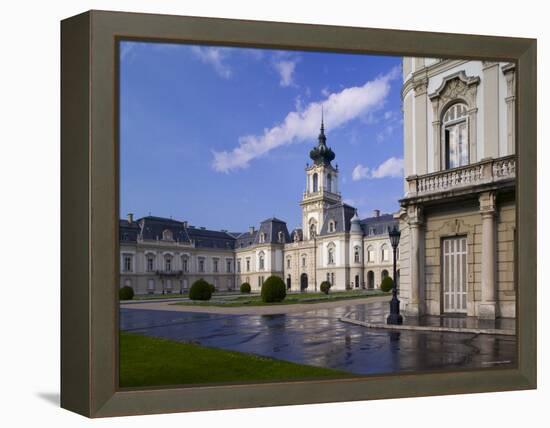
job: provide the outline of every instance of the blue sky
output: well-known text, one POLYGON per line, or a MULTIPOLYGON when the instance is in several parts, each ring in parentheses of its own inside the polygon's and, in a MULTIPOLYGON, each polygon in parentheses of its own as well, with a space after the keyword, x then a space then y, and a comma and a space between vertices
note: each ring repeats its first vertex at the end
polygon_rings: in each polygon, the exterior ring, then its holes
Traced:
POLYGON ((340 190, 345 201, 358 208, 360 217, 370 216, 374 208, 390 213, 397 210, 403 187, 402 159, 401 57, 376 56, 132 42, 121 42, 120 95, 120 163, 120 216, 132 211, 137 219, 148 214, 173 218, 209 228, 242 231, 268 217, 275 216, 286 221, 289 228, 300 226, 301 216, 299 204, 305 185, 305 165, 310 162, 309 151, 317 142, 323 105, 327 143, 334 151, 340 172, 340 190))

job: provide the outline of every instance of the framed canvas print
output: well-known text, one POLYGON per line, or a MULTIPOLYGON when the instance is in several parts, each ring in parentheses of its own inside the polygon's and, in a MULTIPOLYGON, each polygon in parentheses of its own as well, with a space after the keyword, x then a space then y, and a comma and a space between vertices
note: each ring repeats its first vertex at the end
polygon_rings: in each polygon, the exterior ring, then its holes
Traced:
POLYGON ((62 386, 61 407, 92 417, 528 389, 536 388, 536 41, 525 39, 92 11, 62 21, 62 386))

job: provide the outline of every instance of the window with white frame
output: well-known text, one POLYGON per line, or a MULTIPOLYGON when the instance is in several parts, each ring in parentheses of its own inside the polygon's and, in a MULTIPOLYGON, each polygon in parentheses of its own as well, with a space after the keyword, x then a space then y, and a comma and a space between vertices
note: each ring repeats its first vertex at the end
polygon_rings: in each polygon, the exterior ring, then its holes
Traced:
POLYGON ((182 259, 182 268, 183 272, 188 272, 188 258, 187 256, 183 256, 182 259))
POLYGON ((132 255, 126 254, 123 257, 123 271, 126 272, 132 272, 133 268, 133 259, 132 255))
POLYGON ((335 232, 336 226, 336 222, 334 220, 330 220, 329 223, 328 228, 330 233, 331 232, 335 232))
POLYGON ((172 257, 170 256, 166 256, 165 259, 165 271, 167 272, 171 272, 172 268, 172 257))
POLYGON ((167 240, 169 241, 173 240, 173 234, 171 230, 167 229, 162 232, 162 238, 163 240, 167 240))
POLYGON ((463 103, 456 103, 449 107, 443 115, 442 125, 444 136, 445 164, 445 168, 449 169, 467 165, 469 161, 468 121, 468 111, 467 106, 463 103))
POLYGON ((231 264, 232 266, 231 260, 226 260, 226 273, 231 273, 231 264))
POLYGON ((372 263, 375 262, 375 254, 376 254, 373 246, 372 245, 367 247, 367 260, 372 263))
POLYGON ((383 244, 381 248, 381 260, 385 262, 385 261, 389 261, 389 248, 387 244, 383 244))
POLYGON ((241 259, 238 259, 237 262, 237 272, 240 273, 241 271, 241 259))
POLYGON ((260 233, 259 238, 259 243, 265 243, 265 235, 264 233, 260 233))
POLYGON ((148 255, 147 257, 147 261, 146 268, 147 272, 153 272, 154 270, 154 259, 155 261, 154 255, 148 255))
POLYGON ((291 267, 291 258, 289 258, 291 257, 287 258, 287 268, 290 269, 291 267))
POLYGON ((246 260, 246 271, 249 272, 250 270, 250 260, 248 257, 246 260))
POLYGON ((314 223, 313 222, 310 226, 310 239, 314 239, 316 235, 316 224, 314 223))
POLYGON ((198 268, 199 272, 204 273, 205 271, 205 260, 202 258, 201 257, 198 261, 198 268))
POLYGON ((278 242, 280 243, 284 243, 285 241, 285 239, 283 231, 279 231, 278 234, 278 242))
POLYGON ((218 271, 218 259, 213 259, 213 272, 217 273, 218 271))
POLYGON ((317 192, 318 190, 318 174, 316 173, 314 173, 312 177, 313 183, 313 192, 317 192))
POLYGON ((359 263, 360 261, 360 249, 357 245, 354 249, 354 261, 355 263, 359 263))
POLYGON ((259 260, 259 270, 264 270, 265 266, 265 256, 263 252, 260 252, 258 262, 259 260))

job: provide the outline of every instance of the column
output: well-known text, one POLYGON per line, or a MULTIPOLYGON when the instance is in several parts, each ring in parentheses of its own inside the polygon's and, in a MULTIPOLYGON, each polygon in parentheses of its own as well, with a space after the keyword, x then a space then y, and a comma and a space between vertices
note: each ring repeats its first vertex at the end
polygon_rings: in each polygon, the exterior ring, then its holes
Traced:
POLYGON ((507 86, 507 95, 505 99, 507 110, 506 120, 507 126, 507 155, 515 154, 515 64, 509 63, 502 67, 502 71, 505 77, 507 86))
POLYGON ((498 79, 499 65, 495 62, 483 62, 483 77, 482 81, 484 106, 483 110, 484 120, 484 145, 482 158, 497 158, 499 151, 498 143, 499 137, 498 121, 499 119, 498 94, 498 79))
POLYGON ((480 195, 480 210, 482 218, 482 244, 481 283, 481 301, 479 305, 478 316, 484 319, 494 319, 496 316, 496 283, 495 279, 496 267, 496 250, 495 227, 495 192, 487 192, 480 195))
POLYGON ((408 208, 408 221, 410 232, 410 300, 406 310, 407 316, 419 316, 423 314, 424 310, 424 268, 424 261, 423 257, 424 239, 421 208, 417 206, 412 206, 408 208))
POLYGON ((414 82, 414 91, 415 139, 415 159, 416 167, 414 173, 418 175, 422 175, 427 173, 427 122, 427 93, 428 79, 425 77, 414 82))

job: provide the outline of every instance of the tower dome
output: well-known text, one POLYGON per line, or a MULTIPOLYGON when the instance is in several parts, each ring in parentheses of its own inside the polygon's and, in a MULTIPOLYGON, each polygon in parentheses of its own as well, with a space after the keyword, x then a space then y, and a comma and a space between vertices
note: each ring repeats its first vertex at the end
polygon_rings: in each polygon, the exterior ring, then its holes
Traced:
POLYGON ((318 139, 318 145, 310 151, 310 157, 314 162, 315 165, 330 165, 331 161, 335 159, 335 154, 330 147, 326 146, 326 137, 324 131, 324 119, 322 116, 320 132, 318 139))
POLYGON ((355 213, 351 220, 351 224, 350 231, 352 233, 362 233, 362 231, 359 216, 358 218, 357 210, 355 210, 355 213))

